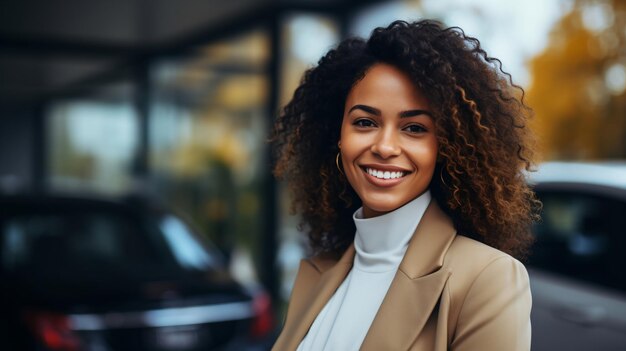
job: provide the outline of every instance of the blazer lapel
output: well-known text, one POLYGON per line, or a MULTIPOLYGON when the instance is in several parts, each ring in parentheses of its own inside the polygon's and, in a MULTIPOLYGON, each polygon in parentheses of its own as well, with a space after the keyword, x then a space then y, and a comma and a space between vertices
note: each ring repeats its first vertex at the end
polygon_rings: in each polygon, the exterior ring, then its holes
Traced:
POLYGON ((293 311, 291 322, 286 324, 279 338, 273 348, 274 351, 283 350, 296 350, 298 346, 305 336, 317 316, 344 280, 352 267, 354 259, 355 250, 352 244, 333 267, 321 273, 317 283, 312 284, 307 293, 304 294, 301 301, 309 301, 309 303, 298 303, 298 310, 293 311))
POLYGON ((445 255, 456 234, 452 221, 438 206, 434 199, 429 205, 422 218, 410 242, 404 257, 385 297, 368 332, 360 350, 408 350, 420 333, 440 298, 441 293, 451 272, 441 269, 445 255))

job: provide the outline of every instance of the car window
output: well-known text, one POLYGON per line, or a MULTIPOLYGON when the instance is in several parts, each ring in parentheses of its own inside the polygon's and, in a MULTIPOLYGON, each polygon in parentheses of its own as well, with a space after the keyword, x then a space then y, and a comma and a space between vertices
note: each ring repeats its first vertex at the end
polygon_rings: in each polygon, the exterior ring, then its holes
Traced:
POLYGON ((21 214, 8 217, 0 222, 0 244, 3 270, 10 271, 25 269, 36 271, 51 271, 80 266, 94 268, 110 266, 141 264, 145 266, 160 264, 165 258, 156 246, 152 244, 136 223, 130 219, 116 214, 98 212, 86 213, 39 213, 21 214))
POLYGON ((186 269, 190 269, 205 270, 210 268, 219 266, 221 263, 216 254, 210 251, 205 244, 200 241, 194 236, 189 228, 183 221, 172 215, 166 215, 161 218, 159 226, 164 238, 171 250, 174 257, 180 266, 186 269))
POLYGON ((223 267, 218 253, 195 236, 185 223, 172 214, 145 212, 134 213, 106 207, 56 206, 41 206, 41 208, 10 208, 6 211, 0 211, 0 273, 23 277, 36 275, 39 279, 65 279, 69 281, 85 279, 121 279, 142 280, 176 279, 188 275, 202 274, 223 267))
POLYGON ((536 192, 543 204, 542 221, 534 227, 536 242, 532 249, 529 264, 542 269, 611 288, 626 291, 626 272, 623 268, 626 263, 626 203, 616 199, 590 194, 560 190, 556 191, 541 190, 536 192))

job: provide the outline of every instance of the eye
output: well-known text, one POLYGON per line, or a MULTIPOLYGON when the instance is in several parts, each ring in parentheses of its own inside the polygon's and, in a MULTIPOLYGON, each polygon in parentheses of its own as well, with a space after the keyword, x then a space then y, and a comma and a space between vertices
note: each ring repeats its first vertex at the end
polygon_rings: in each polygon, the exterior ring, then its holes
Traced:
POLYGON ((374 122, 368 119, 359 119, 355 121, 352 124, 358 127, 368 128, 369 127, 375 127, 376 125, 374 122))
POLYGON ((427 132, 427 129, 426 129, 420 125, 416 124, 410 124, 402 129, 411 133, 420 133, 427 132))

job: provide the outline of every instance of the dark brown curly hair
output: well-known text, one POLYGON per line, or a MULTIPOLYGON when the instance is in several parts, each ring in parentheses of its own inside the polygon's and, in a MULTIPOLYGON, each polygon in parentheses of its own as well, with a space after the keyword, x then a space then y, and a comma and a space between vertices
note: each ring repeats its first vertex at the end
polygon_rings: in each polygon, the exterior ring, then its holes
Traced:
POLYGON ((439 147, 439 160, 430 187, 433 197, 452 219, 458 232, 518 257, 523 257, 532 241, 531 225, 539 216, 540 204, 526 182, 523 170, 530 171, 534 164, 534 143, 527 124, 532 112, 523 102, 524 90, 512 82, 510 75, 502 70, 500 61, 487 55, 477 39, 468 36, 458 27, 447 28, 437 21, 424 20, 411 23, 396 21, 385 28, 376 28, 368 40, 353 38, 345 40, 321 58, 317 66, 306 71, 299 86, 275 123, 272 139, 276 160, 274 171, 276 176, 287 181, 293 196, 292 210, 302 215, 302 227, 308 234, 313 252, 341 255, 354 239, 355 229, 351 215, 362 203, 335 164, 346 97, 353 86, 364 77, 368 69, 377 63, 391 64, 405 72, 428 99, 433 110, 439 147))

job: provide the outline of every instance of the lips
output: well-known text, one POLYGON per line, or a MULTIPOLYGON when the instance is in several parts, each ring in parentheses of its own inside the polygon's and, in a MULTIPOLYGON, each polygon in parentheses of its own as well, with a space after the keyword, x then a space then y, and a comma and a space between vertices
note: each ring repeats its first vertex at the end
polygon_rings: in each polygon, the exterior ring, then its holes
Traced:
POLYGON ((394 166, 384 165, 385 166, 377 165, 365 165, 360 167, 365 174, 365 178, 372 184, 376 186, 382 187, 386 187, 393 186, 403 181, 406 176, 412 172, 402 168, 394 166))

